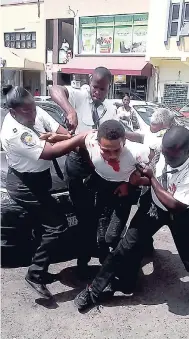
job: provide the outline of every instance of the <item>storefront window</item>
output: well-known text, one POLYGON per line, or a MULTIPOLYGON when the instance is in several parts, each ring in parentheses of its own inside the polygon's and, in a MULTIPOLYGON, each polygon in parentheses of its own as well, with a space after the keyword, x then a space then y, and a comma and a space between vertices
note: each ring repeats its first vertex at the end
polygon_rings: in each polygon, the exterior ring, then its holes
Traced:
POLYGON ((105 54, 114 53, 118 54, 125 53, 145 53, 146 49, 146 40, 148 24, 148 16, 147 12, 142 14, 109 16, 89 17, 84 17, 80 18, 80 27, 79 46, 79 50, 80 54, 105 54))

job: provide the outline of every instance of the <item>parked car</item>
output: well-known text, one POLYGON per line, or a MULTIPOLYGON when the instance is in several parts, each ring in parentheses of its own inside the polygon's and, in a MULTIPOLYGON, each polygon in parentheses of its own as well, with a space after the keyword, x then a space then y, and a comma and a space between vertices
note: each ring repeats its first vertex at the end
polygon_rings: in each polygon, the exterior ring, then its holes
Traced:
MULTIPOLYGON (((10 197, 6 189, 6 177, 8 168, 5 153, 1 148, 1 183, 0 187, 1 197, 1 251, 2 255, 1 258, 2 266, 9 266, 7 267, 26 265, 30 262, 32 254, 36 245, 36 240, 32 233, 34 220, 33 221, 26 211, 15 203, 10 197)), ((76 257, 78 250, 78 236, 77 219, 74 213, 72 204, 70 200, 69 195, 65 181, 60 179, 57 175, 53 166, 51 167, 52 182, 52 194, 58 201, 62 205, 67 217, 69 227, 67 231, 64 235, 62 246, 62 251, 55 253, 53 261, 62 261, 76 257), (70 243, 72 243, 72 248, 70 248, 70 243)), ((45 110, 50 115, 62 125, 66 128, 66 121, 64 113, 59 106, 52 101, 39 100, 35 103, 45 110)), ((65 156, 58 158, 58 162, 62 171, 64 168, 65 156)), ((0 109, 1 121, 2 125, 4 118, 8 111, 3 108, 0 109)))

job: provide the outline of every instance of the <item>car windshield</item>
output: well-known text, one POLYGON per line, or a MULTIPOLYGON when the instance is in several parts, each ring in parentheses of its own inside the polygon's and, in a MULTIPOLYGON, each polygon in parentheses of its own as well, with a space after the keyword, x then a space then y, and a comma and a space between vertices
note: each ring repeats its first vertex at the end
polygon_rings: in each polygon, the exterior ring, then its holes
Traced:
POLYGON ((152 115, 157 108, 157 106, 155 105, 133 105, 133 107, 144 121, 147 125, 150 125, 150 119, 152 115))

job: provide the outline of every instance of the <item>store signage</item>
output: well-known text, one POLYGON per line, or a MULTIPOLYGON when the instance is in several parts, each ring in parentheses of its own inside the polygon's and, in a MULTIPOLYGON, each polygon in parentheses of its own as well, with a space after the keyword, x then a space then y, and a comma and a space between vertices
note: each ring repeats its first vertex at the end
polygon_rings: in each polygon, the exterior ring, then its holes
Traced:
POLYGON ((114 81, 115 85, 117 83, 126 83, 126 75, 114 75, 114 81))

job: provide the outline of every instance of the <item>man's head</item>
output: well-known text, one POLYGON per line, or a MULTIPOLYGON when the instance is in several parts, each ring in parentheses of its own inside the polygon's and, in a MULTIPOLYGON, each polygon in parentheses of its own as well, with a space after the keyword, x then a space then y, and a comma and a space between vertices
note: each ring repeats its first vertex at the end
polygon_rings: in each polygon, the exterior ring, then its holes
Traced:
POLYGON ((174 112, 164 108, 159 108, 152 114, 151 119, 150 129, 152 133, 156 133, 162 130, 170 128, 171 126, 174 122, 175 115, 174 112))
POLYGON ((90 90, 91 96, 94 102, 100 103, 104 101, 108 93, 111 81, 111 73, 107 68, 103 67, 99 67, 95 69, 91 79, 90 86, 90 90))
POLYGON ((97 136, 99 144, 103 158, 107 161, 117 161, 124 146, 125 142, 125 130, 122 124, 119 122, 115 120, 107 120, 100 125, 97 136))
POLYGON ((127 94, 126 93, 123 99, 123 106, 126 108, 128 108, 130 104, 130 96, 127 94))
POLYGON ((173 168, 175 168, 181 166, 189 157, 189 130, 185 128, 182 126, 173 126, 166 132, 163 138, 162 143, 162 153, 164 154, 167 165, 168 164, 173 168))
POLYGON ((36 112, 36 107, 34 99, 30 93, 25 89, 22 87, 17 86, 15 87, 9 88, 9 90, 7 90, 6 97, 6 102, 12 116, 19 122, 24 125, 29 127, 34 125, 35 124, 36 112))

